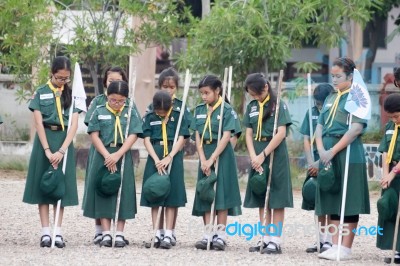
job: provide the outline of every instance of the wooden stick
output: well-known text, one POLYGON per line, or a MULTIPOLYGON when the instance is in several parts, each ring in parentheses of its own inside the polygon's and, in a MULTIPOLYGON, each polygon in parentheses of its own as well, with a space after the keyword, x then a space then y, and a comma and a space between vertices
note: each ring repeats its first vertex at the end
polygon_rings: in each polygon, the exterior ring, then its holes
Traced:
MULTIPOLYGON (((267 209, 269 202, 269 198, 271 182, 273 165, 274 157, 274 151, 272 151, 270 155, 269 170, 270 168, 269 175, 267 185, 266 195, 265 200, 263 218, 262 224, 266 226, 266 217, 267 209)), ((277 130, 277 126, 279 113, 280 105, 281 91, 283 75, 283 70, 280 70, 277 87, 277 98, 275 110, 274 126, 273 131, 273 138, 276 134, 277 130)), ((260 253, 262 252, 263 240, 262 238, 260 249, 260 253)), ((273 221, 273 211, 271 208, 271 221, 273 221)))

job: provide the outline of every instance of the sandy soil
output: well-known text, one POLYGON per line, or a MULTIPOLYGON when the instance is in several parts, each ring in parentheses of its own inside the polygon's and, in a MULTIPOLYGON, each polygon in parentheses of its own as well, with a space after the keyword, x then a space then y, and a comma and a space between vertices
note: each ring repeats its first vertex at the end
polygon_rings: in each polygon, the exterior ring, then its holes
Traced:
MULTIPOLYGON (((283 255, 265 255, 249 253, 248 248, 257 242, 258 236, 248 242, 244 237, 234 236, 228 237, 228 246, 225 252, 195 250, 194 243, 202 237, 202 223, 201 218, 191 216, 192 204, 194 196, 194 189, 188 189, 188 203, 186 207, 179 210, 177 226, 178 245, 170 250, 163 250, 159 249, 151 250, 144 248, 143 241, 148 241, 152 235, 150 213, 148 208, 139 207, 136 219, 127 221, 125 236, 132 243, 127 247, 123 249, 101 248, 92 244, 92 238, 94 234, 93 220, 83 217, 80 206, 66 208, 63 226, 64 237, 67 246, 63 249, 39 248, 40 228, 38 211, 36 206, 22 203, 22 198, 25 182, 22 172, 2 171, 0 175, 0 189, 1 193, 0 214, 0 265, 108 265, 112 264, 127 265, 252 265, 256 264, 289 265, 332 265, 337 263, 320 259, 314 254, 308 254, 304 251, 306 247, 313 243, 315 238, 312 234, 300 232, 296 234, 286 235, 282 249, 283 255)), ((375 247, 376 236, 356 236, 353 247, 353 260, 342 263, 350 265, 384 265, 382 257, 390 255, 390 251, 381 251, 375 247)), ((307 225, 313 223, 313 213, 300 210, 301 202, 301 193, 294 191, 294 208, 287 209, 285 223, 290 224, 300 224, 307 225)), ((371 214, 361 216, 359 225, 374 226, 377 222, 376 202, 379 195, 374 191, 371 195, 371 214)), ((243 215, 229 218, 228 223, 253 223, 257 220, 258 212, 254 209, 243 209, 243 215)), ((78 185, 80 200, 83 193, 83 182, 79 181, 78 185)), ((244 188, 242 188, 242 198, 244 198, 244 188)), ((138 189, 137 199, 141 198, 138 189)), ((137 184, 138 188, 142 186, 137 184)))

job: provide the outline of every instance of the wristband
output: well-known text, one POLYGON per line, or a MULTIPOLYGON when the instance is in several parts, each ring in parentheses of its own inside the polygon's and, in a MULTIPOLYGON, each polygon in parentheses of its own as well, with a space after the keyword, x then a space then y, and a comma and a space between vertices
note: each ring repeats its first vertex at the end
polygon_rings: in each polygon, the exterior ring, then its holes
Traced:
POLYGON ((48 147, 43 149, 45 150, 43 151, 50 150, 50 148, 48 147))
POLYGON ((264 159, 265 158, 268 156, 265 154, 265 150, 263 150, 264 159))
POLYGON ((62 154, 63 154, 64 156, 65 152, 61 147, 58 151, 62 154))

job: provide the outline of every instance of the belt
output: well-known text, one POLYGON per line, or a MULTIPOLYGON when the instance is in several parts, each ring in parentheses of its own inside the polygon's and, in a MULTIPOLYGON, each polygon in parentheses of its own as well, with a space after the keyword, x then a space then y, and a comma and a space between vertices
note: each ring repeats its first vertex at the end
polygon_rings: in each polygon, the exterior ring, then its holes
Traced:
MULTIPOLYGON (((49 129, 53 131, 60 131, 62 130, 62 126, 61 125, 57 125, 47 124, 43 123, 43 125, 44 127, 49 129)), ((66 129, 69 127, 65 126, 64 129, 66 129)))
POLYGON ((203 140, 203 143, 209 145, 210 144, 217 143, 217 140, 203 140))
POLYGON ((104 147, 114 147, 112 148, 118 147, 122 147, 123 144, 121 143, 116 143, 118 144, 112 143, 111 143, 108 145, 104 147))
POLYGON ((325 134, 324 137, 330 137, 337 138, 341 138, 344 136, 340 134, 325 134))
POLYGON ((267 136, 269 137, 261 137, 261 139, 260 140, 256 140, 262 142, 267 142, 272 140, 272 136, 267 136))
MULTIPOLYGON (((163 146, 164 145, 164 141, 155 140, 157 141, 152 141, 150 142, 154 145, 159 145, 163 146)), ((168 140, 170 141, 167 141, 167 145, 173 145, 173 141, 172 140, 168 140)))

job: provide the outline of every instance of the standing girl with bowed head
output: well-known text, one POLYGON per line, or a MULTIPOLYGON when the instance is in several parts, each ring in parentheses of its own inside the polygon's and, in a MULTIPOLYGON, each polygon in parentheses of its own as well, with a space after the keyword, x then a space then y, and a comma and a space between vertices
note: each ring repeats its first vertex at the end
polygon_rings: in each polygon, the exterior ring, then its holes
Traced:
POLYGON ((93 113, 89 122, 88 131, 95 149, 88 175, 86 198, 85 206, 83 206, 83 216, 95 219, 100 219, 102 230, 102 239, 99 246, 112 247, 112 239, 110 231, 111 224, 111 220, 115 218, 117 198, 117 192, 110 195, 105 195, 99 188, 99 181, 104 181, 104 177, 111 174, 121 173, 122 158, 125 157, 122 186, 115 242, 115 247, 125 247, 129 242, 125 240, 123 233, 126 219, 133 219, 137 213, 135 185, 133 162, 130 150, 137 139, 137 134, 142 133, 142 124, 141 119, 134 109, 129 110, 129 106, 127 100, 129 93, 128 83, 124 81, 112 81, 107 89, 107 102, 103 105, 96 108, 93 113), (129 123, 128 137, 124 139, 130 110, 132 114, 129 123))
MULTIPOLYGON (((293 207, 292 186, 290 172, 289 158, 285 139, 288 133, 288 127, 292 124, 289 112, 285 103, 281 102, 279 112, 276 136, 273 136, 273 132, 277 99, 268 80, 260 73, 254 73, 248 75, 245 81, 245 89, 254 100, 247 105, 246 111, 244 119, 246 143, 251 161, 251 166, 244 204, 244 207, 251 208, 259 208, 260 221, 263 223, 266 189, 262 192, 256 192, 250 185, 250 181, 256 173, 263 173, 266 177, 266 181, 269 178, 268 173, 272 170, 270 193, 266 217, 266 224, 274 224, 277 226, 284 221, 284 207, 293 207), (272 169, 269 169, 270 154, 274 151, 274 157, 272 169), (271 209, 273 209, 273 220, 271 216, 271 209)), ((250 252, 259 252, 261 247, 263 254, 281 254, 281 240, 280 236, 273 235, 271 236, 266 233, 261 244, 249 249, 250 252)), ((265 189, 267 186, 267 182, 265 182, 265 189)))
MULTIPOLYGON (((128 82, 127 76, 124 71, 121 67, 116 66, 114 67, 109 67, 105 70, 103 78, 103 83, 104 93, 97 96, 92 100, 90 104, 87 112, 85 116, 84 123, 88 126, 91 117, 94 111, 97 107, 105 105, 107 101, 107 89, 111 82, 116 81, 123 81, 128 82)), ((86 204, 86 198, 88 178, 89 171, 95 150, 95 149, 92 143, 90 146, 85 174, 85 183, 84 194, 82 204, 82 209, 86 204)), ((102 237, 102 231, 100 219, 95 219, 95 235, 93 241, 94 244, 100 244, 102 237)), ((136 107, 134 112, 137 112, 136 107)), ((129 102, 127 104, 129 107, 129 102)))
MULTIPOLYGON (((182 100, 176 97, 176 94, 179 87, 179 76, 177 71, 172 67, 168 67, 170 68, 165 69, 160 73, 158 81, 159 90, 168 92, 168 93, 172 99, 173 110, 181 113, 182 104, 182 100)), ((175 229, 178 212, 178 208, 174 208, 174 219, 172 227, 172 234, 171 243, 174 247, 176 244, 176 234, 175 229)), ((189 128, 191 124, 193 118, 191 113, 187 107, 184 111, 184 115, 183 119, 187 127, 189 128)), ((161 238, 165 235, 164 225, 164 216, 166 216, 163 210, 160 221, 160 230, 161 238)), ((146 112, 153 111, 153 104, 151 103, 147 108, 146 112)), ((181 148, 182 152, 185 144, 185 141, 181 148)), ((185 204, 187 201, 185 198, 185 204)))
MULTIPOLYGON (((148 157, 143 176, 143 187, 145 186, 145 182, 155 173, 163 174, 168 172, 168 168, 172 161, 171 170, 169 174, 170 183, 171 183, 169 195, 162 201, 157 200, 153 202, 146 198, 142 191, 140 206, 151 207, 151 211, 153 226, 155 229, 158 210, 160 206, 165 207, 166 225, 166 229, 164 237, 161 236, 161 231, 157 228, 154 244, 156 248, 160 247, 166 249, 170 249, 173 244, 173 238, 172 231, 174 223, 174 216, 177 208, 185 206, 187 201, 184 181, 183 158, 183 147, 185 139, 189 137, 189 130, 187 125, 187 121, 183 118, 179 129, 177 128, 180 114, 181 111, 175 109, 173 105, 171 96, 167 91, 161 90, 156 93, 153 98, 152 110, 147 112, 143 120, 143 131, 144 143, 148 153, 148 157), (175 132, 179 130, 178 142, 174 143, 175 132)), ((151 248, 151 243, 145 243, 147 248, 151 248)))
MULTIPOLYGON (((227 103, 225 103, 222 117, 220 117, 221 109, 221 105, 223 100, 221 96, 222 90, 222 84, 218 77, 211 75, 206 75, 200 82, 198 86, 201 97, 204 103, 197 106, 195 110, 193 125, 195 131, 196 141, 196 145, 200 160, 197 182, 210 176, 212 171, 217 175, 217 182, 215 194, 215 209, 217 216, 217 224, 226 226, 228 215, 236 216, 241 214, 241 200, 239 188, 236 161, 232 145, 230 143, 231 134, 235 132, 235 120, 232 107, 227 103), (221 138, 218 144, 218 139, 219 123, 222 118, 222 127, 221 138), (216 171, 214 164, 219 157, 219 166, 216 171)), ((201 199, 197 192, 193 204, 192 216, 202 216, 204 225, 210 224, 211 208, 211 202, 201 199)), ((226 244, 226 237, 225 230, 211 237, 207 234, 199 241, 194 245, 198 249, 206 249, 208 240, 212 241, 212 248, 216 250, 225 250, 226 244)))
MULTIPOLYGON (((376 246, 383 250, 392 250, 393 245, 397 207, 396 205, 388 205, 388 201, 383 201, 384 197, 387 200, 390 196, 394 202, 398 202, 400 187, 400 139, 399 135, 400 121, 400 93, 392 93, 384 100, 384 109, 390 120, 385 127, 384 135, 378 149, 383 155, 382 160, 383 176, 381 180, 382 192, 381 198, 378 202, 378 227, 383 228, 382 234, 377 234, 377 241, 376 246), (380 211, 380 205, 383 204, 385 209, 391 209, 392 215, 388 215, 380 211)), ((397 240, 396 251, 394 259, 394 264, 400 264, 400 234, 397 234, 397 240)), ((396 79, 398 83, 400 80, 400 69, 398 69, 398 75, 396 79)), ((385 258, 385 262, 390 263, 391 258, 385 258)))
POLYGON ((31 154, 25 189, 23 198, 23 202, 33 204, 38 204, 40 219, 42 227, 42 236, 40 242, 40 247, 51 247, 51 242, 49 220, 49 205, 55 205, 58 201, 42 193, 40 189, 40 185, 43 174, 51 167, 55 169, 62 168, 64 155, 68 152, 65 171, 65 193, 61 201, 58 224, 54 228, 56 233, 55 246, 62 249, 65 245, 62 235, 61 226, 65 206, 73 206, 78 204, 76 177, 75 156, 74 148, 72 142, 77 130, 78 124, 78 114, 82 111, 72 106, 72 91, 68 85, 71 75, 71 64, 69 59, 63 56, 59 56, 53 59, 51 70, 51 78, 46 84, 39 87, 36 91, 30 103, 29 108, 33 113, 36 129, 36 133, 31 154), (72 117, 69 117, 69 108, 74 108, 72 117), (69 131, 67 127, 70 118, 71 120, 69 131))
MULTIPOLYGON (((319 174, 317 180, 317 186, 315 208, 315 214, 319 216, 324 215, 328 215, 328 224, 333 224, 337 230, 339 228, 345 170, 346 150, 347 146, 351 145, 349 158, 348 183, 347 195, 345 204, 344 223, 349 231, 348 236, 344 234, 340 252, 340 260, 347 260, 351 258, 351 249, 355 234, 351 231, 357 228, 359 218, 359 214, 369 214, 370 210, 366 164, 363 145, 361 137, 367 125, 367 121, 352 115, 352 122, 350 130, 349 125, 350 113, 345 110, 345 104, 352 84, 355 65, 351 59, 347 58, 338 58, 333 63, 331 70, 332 83, 336 91, 327 97, 321 112, 315 134, 316 138, 317 149, 320 157, 320 165, 319 174), (328 173, 323 175, 327 178, 322 178, 321 173, 322 168, 328 173)), ((331 260, 337 260, 339 229, 335 233, 331 227, 333 233, 332 237, 333 247, 327 250, 317 256, 320 258, 331 260)))
MULTIPOLYGON (((315 135, 310 137, 311 129, 310 131, 309 111, 307 110, 299 132, 304 136, 303 140, 305 156, 306 158, 308 167, 307 176, 303 184, 303 189, 307 184, 307 182, 317 182, 314 181, 317 177, 319 164, 319 155, 315 143, 315 135), (310 181, 311 177, 315 179, 310 181)), ((318 85, 314 90, 313 95, 315 103, 311 110, 313 131, 314 133, 318 123, 318 119, 325 100, 329 94, 333 93, 334 89, 330 84, 324 83, 318 85)), ((322 228, 319 234, 320 246, 320 253, 328 249, 332 246, 332 236, 329 234, 324 234, 322 228)), ((315 210, 315 202, 308 202, 303 196, 302 206, 300 207, 304 210, 315 210)), ((318 251, 317 247, 318 243, 316 243, 306 249, 306 253, 313 253, 318 251)), ((318 216, 318 222, 320 222, 322 226, 326 226, 326 215, 318 216)))

